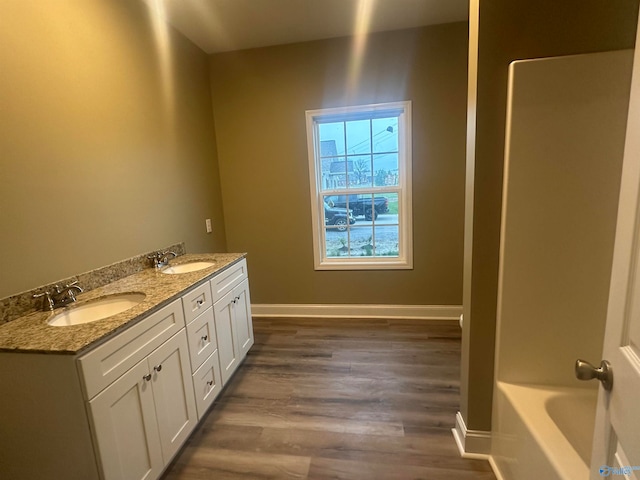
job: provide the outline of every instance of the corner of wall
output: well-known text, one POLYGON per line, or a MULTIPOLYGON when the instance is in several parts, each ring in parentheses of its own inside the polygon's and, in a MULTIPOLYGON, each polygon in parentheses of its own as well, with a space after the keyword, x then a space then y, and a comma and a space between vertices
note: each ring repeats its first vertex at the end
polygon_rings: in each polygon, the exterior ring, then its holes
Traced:
POLYGON ((481 459, 488 460, 491 449, 491 431, 471 430, 466 428, 466 424, 461 412, 457 412, 455 427, 451 430, 460 454, 464 458, 481 459))

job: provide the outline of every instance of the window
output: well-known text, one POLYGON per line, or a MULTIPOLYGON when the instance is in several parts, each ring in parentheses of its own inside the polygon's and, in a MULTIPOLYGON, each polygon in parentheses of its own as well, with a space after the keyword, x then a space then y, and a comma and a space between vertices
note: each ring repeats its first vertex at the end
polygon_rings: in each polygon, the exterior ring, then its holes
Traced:
POLYGON ((310 178, 315 268, 320 270, 337 269, 412 269, 411 183, 411 102, 392 103, 306 111, 310 178))

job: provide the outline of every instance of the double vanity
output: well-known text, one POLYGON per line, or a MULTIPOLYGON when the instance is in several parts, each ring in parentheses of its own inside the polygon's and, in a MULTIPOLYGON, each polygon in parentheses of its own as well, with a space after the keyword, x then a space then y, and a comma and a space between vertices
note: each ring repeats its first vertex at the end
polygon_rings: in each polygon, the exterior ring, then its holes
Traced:
POLYGON ((0 326, 0 384, 2 388, 0 403, 0 468, 3 477, 15 479, 59 478, 85 480, 158 479, 227 383, 253 343, 253 333, 246 261, 243 254, 182 255, 163 268, 147 269, 81 294, 76 303, 62 310, 32 313, 0 326))

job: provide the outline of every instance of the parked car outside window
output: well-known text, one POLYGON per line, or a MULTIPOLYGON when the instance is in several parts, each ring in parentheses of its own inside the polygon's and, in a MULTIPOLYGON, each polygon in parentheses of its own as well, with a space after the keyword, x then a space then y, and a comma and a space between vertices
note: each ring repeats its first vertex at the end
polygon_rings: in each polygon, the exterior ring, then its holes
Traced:
POLYGON ((389 203, 388 198, 383 196, 361 195, 351 194, 353 195, 334 195, 326 197, 331 201, 335 207, 346 208, 352 210, 354 216, 364 216, 367 222, 377 218, 379 214, 383 214, 389 212, 389 203), (348 207, 347 206, 348 199, 348 207))
POLYGON ((330 206, 325 202, 324 204, 325 226, 331 225, 336 226, 338 231, 345 231, 348 225, 353 225, 356 221, 351 210, 347 211, 347 209, 330 206))

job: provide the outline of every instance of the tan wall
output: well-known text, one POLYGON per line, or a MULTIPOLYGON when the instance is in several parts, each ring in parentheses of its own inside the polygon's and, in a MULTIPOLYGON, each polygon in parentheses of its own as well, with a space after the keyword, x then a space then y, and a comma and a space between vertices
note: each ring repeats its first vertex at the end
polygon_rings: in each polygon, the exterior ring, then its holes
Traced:
POLYGON ((463 342, 469 345, 467 360, 461 367, 467 371, 468 384, 461 387, 466 394, 460 403, 467 408, 462 413, 469 429, 490 431, 497 291, 502 179, 508 65, 512 60, 629 48, 634 46, 638 4, 637 0, 602 2, 598 0, 542 1, 532 2, 528 0, 480 0, 477 120, 474 181, 473 252, 472 270, 466 272, 471 283, 469 306, 470 314, 463 335, 468 336, 463 342))
POLYGON ((225 238, 212 120, 207 55, 176 33, 169 33, 171 65, 160 63, 152 26, 144 2, 125 0, 57 0, 53 2, 28 0, 2 2, 0 9, 0 159, 0 251, 2 255, 0 298, 131 256, 184 240, 189 252, 225 250, 225 238), (213 218, 214 234, 205 234, 204 218, 213 218))
POLYGON ((464 194, 464 152, 466 97, 467 23, 458 23, 413 30, 373 35, 368 44, 360 78, 353 90, 348 89, 349 68, 352 62, 350 39, 343 38, 213 55, 211 59, 211 81, 228 244, 229 249, 249 252, 252 298, 255 303, 316 304, 461 304, 464 194), (413 122, 413 169, 414 269, 410 271, 314 271, 305 118, 306 110, 350 104, 365 104, 411 99, 413 122))

